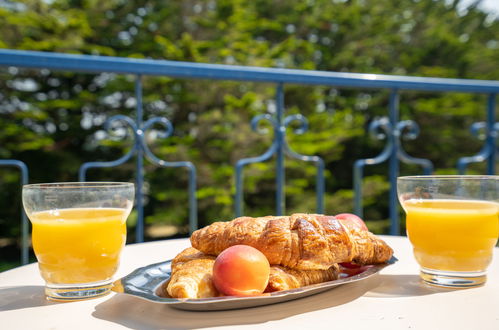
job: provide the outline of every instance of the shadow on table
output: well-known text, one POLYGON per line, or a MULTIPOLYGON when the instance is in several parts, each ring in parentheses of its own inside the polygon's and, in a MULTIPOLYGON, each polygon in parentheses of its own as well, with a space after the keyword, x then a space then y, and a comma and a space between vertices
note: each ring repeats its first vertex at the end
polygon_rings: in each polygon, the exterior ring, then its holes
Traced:
POLYGON ((46 300, 43 286, 15 286, 13 287, 0 287, 0 311, 14 310, 33 307, 48 305, 53 303, 46 300))
POLYGON ((151 329, 163 328, 186 329, 263 323, 287 318, 296 315, 334 307, 345 304, 362 296, 379 285, 379 280, 375 276, 364 281, 358 282, 337 287, 325 292, 295 300, 271 305, 235 310, 204 312, 184 311, 173 308, 167 305, 144 300, 139 298, 123 294, 117 294, 104 302, 96 306, 93 316, 102 319, 117 323, 130 328, 151 329))
POLYGON ((377 279, 378 285, 365 294, 365 297, 382 298, 391 298, 415 296, 419 296, 439 293, 443 293, 463 289, 442 288, 434 287, 423 283, 418 275, 412 274, 408 274, 404 275, 379 275, 377 279))

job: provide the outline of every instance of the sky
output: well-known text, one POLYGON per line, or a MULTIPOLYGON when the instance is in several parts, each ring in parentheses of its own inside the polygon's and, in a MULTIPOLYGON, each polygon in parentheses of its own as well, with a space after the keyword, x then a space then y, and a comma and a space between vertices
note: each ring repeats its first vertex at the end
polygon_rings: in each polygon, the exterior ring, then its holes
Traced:
MULTIPOLYGON (((479 7, 483 9, 484 11, 492 13, 495 17, 499 17, 499 0, 482 0, 482 1, 479 7)), ((475 0, 463 0, 463 2, 466 6, 475 2, 475 0)))

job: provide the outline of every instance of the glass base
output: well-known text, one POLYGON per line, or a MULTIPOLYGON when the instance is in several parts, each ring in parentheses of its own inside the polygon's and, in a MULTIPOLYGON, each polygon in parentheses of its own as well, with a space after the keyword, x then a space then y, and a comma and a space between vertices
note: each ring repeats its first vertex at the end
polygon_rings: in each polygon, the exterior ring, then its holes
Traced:
POLYGON ((110 292, 112 285, 112 280, 107 281, 90 283, 86 284, 46 284, 45 289, 45 294, 47 299, 53 301, 68 301, 78 301, 90 299, 100 297, 106 295, 110 292))
POLYGON ((434 286, 450 288, 468 288, 480 286, 485 284, 487 278, 485 271, 481 272, 462 272, 442 271, 424 268, 421 268, 420 276, 422 280, 426 283, 434 286))

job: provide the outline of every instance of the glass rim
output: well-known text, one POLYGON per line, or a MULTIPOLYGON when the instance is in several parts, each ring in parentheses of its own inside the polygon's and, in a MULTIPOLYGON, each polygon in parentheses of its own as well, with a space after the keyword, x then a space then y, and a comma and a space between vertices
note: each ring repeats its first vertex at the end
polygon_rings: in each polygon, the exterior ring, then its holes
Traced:
POLYGON ((401 176, 397 177, 397 180, 427 180, 431 179, 433 180, 437 179, 442 180, 451 180, 455 179, 464 180, 480 180, 489 179, 487 180, 494 179, 499 180, 499 175, 417 175, 413 176, 401 176))
POLYGON ((124 187, 133 187, 135 183, 127 182, 122 182, 104 181, 98 182, 100 181, 89 181, 85 182, 85 181, 78 182, 63 182, 43 183, 27 184, 23 185, 22 189, 41 188, 60 188, 64 189, 79 188, 103 188, 124 187))

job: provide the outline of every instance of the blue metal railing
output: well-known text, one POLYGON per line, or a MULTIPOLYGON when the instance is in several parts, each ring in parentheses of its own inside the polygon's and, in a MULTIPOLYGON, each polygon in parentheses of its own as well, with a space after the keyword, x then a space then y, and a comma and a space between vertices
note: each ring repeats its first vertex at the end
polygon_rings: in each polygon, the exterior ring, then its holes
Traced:
MULTIPOLYGON (((354 209, 357 214, 362 215, 362 184, 364 167, 378 164, 388 161, 389 166, 391 234, 400 234, 396 193, 396 181, 400 162, 416 164, 421 166, 425 175, 433 172, 433 164, 428 160, 411 157, 403 150, 400 139, 416 137, 420 129, 414 121, 399 121, 400 91, 409 90, 440 92, 459 92, 487 94, 486 122, 474 125, 474 131, 481 127, 485 129, 484 147, 476 156, 460 158, 457 164, 458 170, 463 174, 469 163, 487 160, 487 174, 493 174, 496 155, 496 139, 499 126, 495 122, 495 101, 499 88, 499 82, 492 81, 381 75, 237 66, 157 60, 51 53, 0 49, 0 66, 12 66, 26 68, 58 70, 77 72, 131 74, 136 76, 135 91, 137 103, 135 119, 120 115, 109 118, 104 126, 109 130, 118 121, 129 126, 134 131, 134 147, 126 154, 115 161, 86 163, 80 167, 79 180, 84 180, 88 169, 96 167, 107 167, 121 165, 136 156, 136 172, 137 194, 136 207, 138 214, 137 241, 143 241, 143 208, 142 195, 143 173, 143 158, 145 157, 158 166, 169 167, 186 167, 189 172, 189 223, 191 232, 197 227, 196 193, 196 169, 191 162, 168 162, 155 157, 146 144, 143 133, 155 125, 162 125, 165 130, 161 137, 166 138, 171 135, 173 128, 167 118, 155 117, 143 123, 142 94, 141 76, 165 76, 183 78, 261 82, 274 83, 276 87, 276 112, 274 116, 266 115, 254 117, 251 126, 257 131, 260 120, 267 120, 273 125, 274 137, 271 145, 265 153, 259 156, 239 160, 236 164, 235 214, 243 215, 243 169, 246 164, 265 161, 274 156, 276 160, 276 215, 285 213, 284 168, 285 156, 315 163, 317 168, 316 182, 317 212, 323 212, 324 182, 324 162, 320 157, 298 154, 291 149, 286 140, 286 129, 292 121, 299 121, 301 127, 294 132, 299 134, 307 130, 307 121, 302 115, 285 117, 284 84, 295 84, 318 85, 367 89, 385 89, 390 91, 388 115, 371 122, 370 132, 378 139, 387 139, 383 150, 377 157, 355 161, 354 167, 354 209)), ((27 220, 23 218, 23 228, 27 227, 27 220)), ((4 161, 0 165, 9 165, 4 161)))

